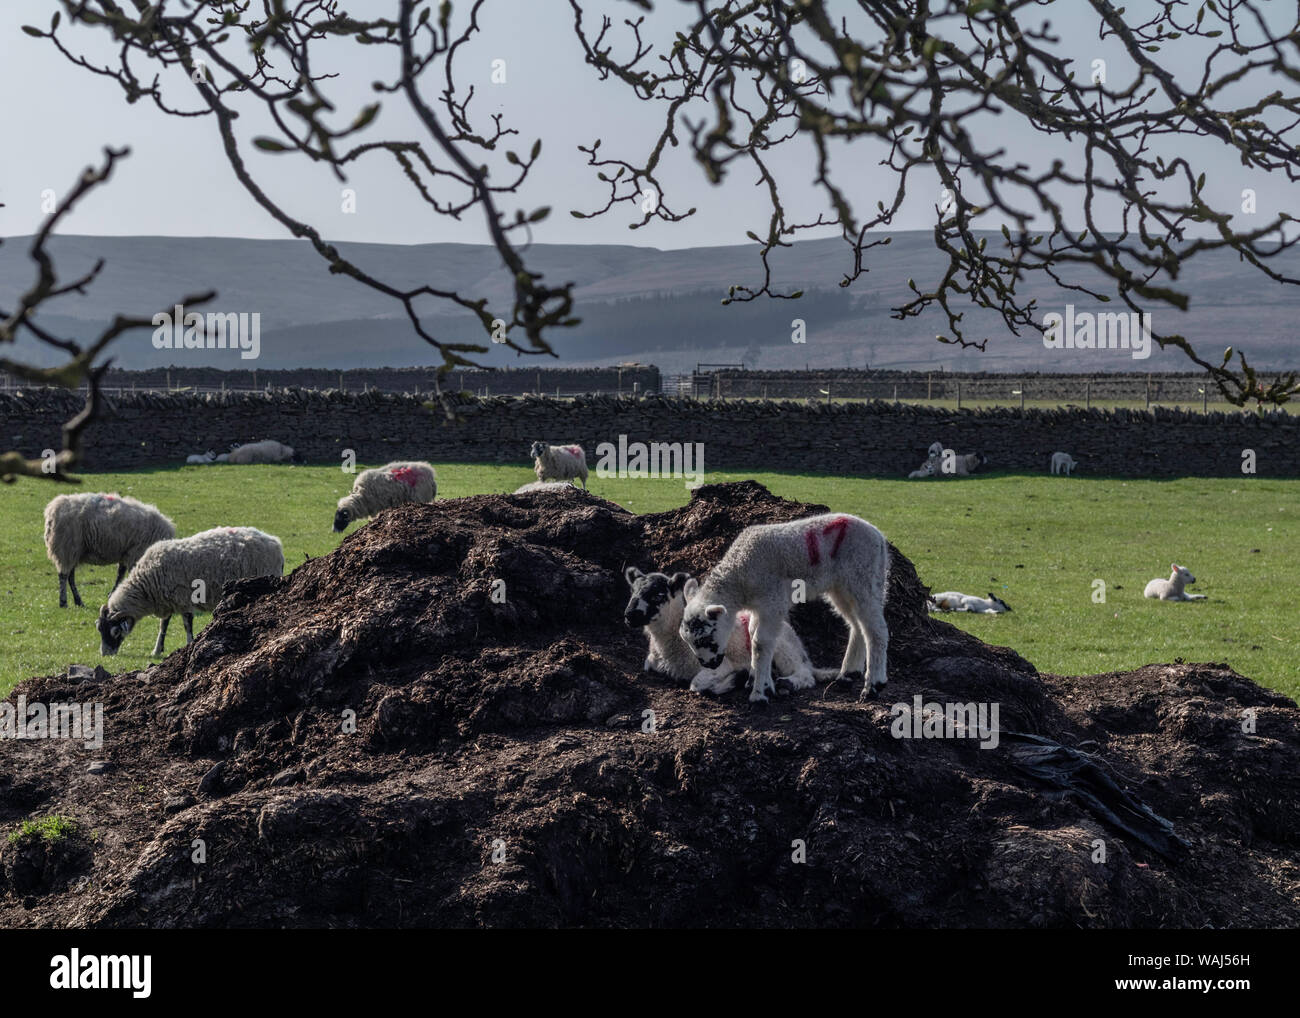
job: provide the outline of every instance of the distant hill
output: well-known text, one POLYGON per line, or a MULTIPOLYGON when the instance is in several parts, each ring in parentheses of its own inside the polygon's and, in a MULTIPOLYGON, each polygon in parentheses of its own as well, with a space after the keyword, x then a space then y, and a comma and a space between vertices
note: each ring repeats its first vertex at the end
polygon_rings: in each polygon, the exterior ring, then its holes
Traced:
MULTIPOLYGON (((947 330, 937 312, 898 323, 888 309, 905 298, 909 277, 924 285, 938 279, 942 263, 928 232, 899 232, 889 246, 870 252, 871 271, 846 290, 836 286, 846 265, 844 246, 836 239, 797 242, 773 261, 780 284, 807 291, 800 301, 763 300, 723 307, 720 302, 730 284, 755 282, 759 268, 753 246, 663 250, 626 246, 535 245, 529 255, 550 282, 576 281, 581 326, 552 334, 562 365, 633 359, 681 372, 699 361, 743 362, 752 367, 947 367, 954 370, 1124 371, 1181 370, 1188 362, 1175 352, 1135 361, 1125 352, 1049 352, 1035 336, 1011 337, 994 315, 971 308, 965 314, 971 338, 992 337, 985 354, 935 343, 935 333, 947 330), (807 343, 790 342, 794 318, 806 324, 807 343)), ((86 296, 66 298, 38 320, 55 331, 85 338, 118 312, 143 313, 189 293, 213 287, 220 296, 207 310, 261 312, 261 356, 255 364, 223 351, 156 351, 146 330, 123 337, 114 348, 119 366, 139 369, 168 363, 237 367, 368 367, 432 363, 432 356, 391 301, 345 278, 330 275, 305 241, 226 238, 109 237, 56 237, 51 246, 64 279, 88 269, 98 257, 107 260, 102 275, 86 296)), ((1232 344, 1265 368, 1289 366, 1300 360, 1291 334, 1300 309, 1300 289, 1275 284, 1233 256, 1212 255, 1190 264, 1178 282, 1194 298, 1190 312, 1164 311, 1154 328, 1185 333, 1207 355, 1232 344)), ((405 287, 423 282, 503 301, 509 284, 491 247, 464 244, 390 245, 340 243, 338 248, 369 271, 405 287)), ((6 308, 33 280, 24 237, 0 245, 0 308, 6 308)), ((429 326, 440 338, 481 341, 476 321, 431 304, 429 326)), ((1109 310, 1038 279, 1024 287, 1045 313, 1072 301, 1081 309, 1109 310)), ((486 363, 520 364, 513 352, 493 351, 486 363)), ((1287 271, 1300 276, 1300 258, 1288 253, 1287 271)))

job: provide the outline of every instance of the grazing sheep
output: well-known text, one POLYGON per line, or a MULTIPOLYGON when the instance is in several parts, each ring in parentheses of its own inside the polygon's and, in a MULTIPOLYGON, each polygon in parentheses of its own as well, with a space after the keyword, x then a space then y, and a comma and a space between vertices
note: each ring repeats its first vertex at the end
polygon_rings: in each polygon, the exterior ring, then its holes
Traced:
MULTIPOLYGON (((691 691, 721 694, 729 691, 747 674, 752 652, 750 613, 740 612, 726 648, 724 663, 716 668, 702 669, 691 647, 682 639, 679 630, 686 602, 684 587, 692 579, 687 573, 677 572, 670 577, 660 572, 644 573, 635 567, 628 567, 624 573, 632 592, 623 617, 629 626, 642 627, 649 640, 649 651, 643 666, 645 671, 656 671, 681 681, 689 681, 691 691)), ((807 688, 835 677, 836 669, 815 669, 801 640, 788 622, 783 622, 773 657, 773 667, 778 676, 777 682, 795 690, 807 688)))
POLYGON ((573 489, 574 486, 569 481, 534 481, 521 486, 513 493, 517 494, 536 491, 557 491, 569 489, 573 489))
POLYGON ((1184 586, 1197 581, 1189 570, 1171 562, 1171 575, 1169 579, 1157 578, 1151 580, 1144 589, 1144 597, 1172 601, 1190 601, 1207 599, 1206 595, 1185 593, 1184 586))
POLYGON ((274 440, 267 440, 233 447, 228 457, 228 462, 234 464, 270 464, 291 462, 295 455, 295 450, 291 447, 274 440))
POLYGON ((531 446, 530 455, 534 460, 534 470, 539 482, 551 480, 570 481, 580 479, 583 487, 587 488, 588 470, 584 450, 579 445, 553 446, 537 441, 531 446))
POLYGON ((412 502, 431 502, 436 498, 437 486, 434 468, 428 462, 412 461, 396 461, 379 468, 364 470, 355 479, 351 493, 339 499, 333 525, 334 532, 343 532, 352 521, 371 517, 381 510, 412 502))
POLYGON ((927 610, 932 611, 969 612, 974 613, 995 614, 1013 611, 1006 602, 991 593, 985 598, 950 591, 930 595, 927 601, 927 610))
POLYGON ((67 589, 71 587, 75 606, 84 605, 75 582, 75 570, 80 564, 99 565, 118 564, 114 589, 151 544, 175 537, 174 524, 154 506, 114 493, 78 493, 57 496, 48 503, 44 512, 44 532, 47 555, 56 568, 59 582, 59 607, 67 608, 67 589))
POLYGON ((705 669, 722 664, 739 608, 747 608, 751 616, 753 688, 749 700, 765 703, 772 688, 772 659, 795 592, 807 598, 823 596, 848 624, 850 635, 838 679, 846 683, 866 674, 860 699, 868 699, 886 684, 887 625, 884 614, 889 562, 888 542, 879 530, 863 519, 848 514, 827 514, 786 523, 745 527, 703 584, 690 579, 683 590, 687 601, 679 631, 705 669))
POLYGON ((1050 461, 1050 470, 1051 474, 1056 475, 1063 473, 1068 476, 1071 472, 1078 464, 1068 453, 1058 451, 1052 454, 1050 461))
POLYGON ((161 619, 153 656, 163 652, 166 631, 172 614, 181 613, 188 643, 193 641, 193 616, 196 611, 209 611, 220 601, 228 583, 245 578, 282 575, 284 564, 281 540, 251 527, 223 527, 205 531, 187 538, 168 540, 154 544, 142 555, 123 584, 115 590, 100 611, 96 626, 101 638, 101 655, 115 655, 123 641, 143 616, 156 615, 161 619))
POLYGON ((214 451, 210 450, 203 454, 193 454, 187 457, 186 462, 187 465, 207 465, 217 461, 218 457, 214 451))

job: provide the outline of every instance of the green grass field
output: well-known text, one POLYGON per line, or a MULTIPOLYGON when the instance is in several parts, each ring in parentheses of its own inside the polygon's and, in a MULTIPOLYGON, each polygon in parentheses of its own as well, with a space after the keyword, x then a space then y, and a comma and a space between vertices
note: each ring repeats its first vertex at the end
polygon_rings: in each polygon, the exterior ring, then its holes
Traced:
MULTIPOLYGON (((924 482, 767 473, 709 473, 710 483, 753 477, 783 497, 819 503, 872 520, 915 563, 923 581, 935 588, 1002 596, 1015 610, 1006 616, 947 616, 987 642, 1012 646, 1043 671, 1084 675, 1176 659, 1225 661, 1243 674, 1294 697, 1300 694, 1300 670, 1296 653, 1300 615, 1290 593, 1290 572, 1300 560, 1300 482, 1249 478, 1152 481, 994 474, 961 481, 924 482), (1208 602, 1162 603, 1141 598, 1147 580, 1167 573, 1171 559, 1192 569, 1208 602), (1093 602, 1095 579, 1105 582, 1105 603, 1093 602)), ((79 490, 119 491, 157 504, 174 519, 181 535, 224 524, 252 524, 281 537, 290 569, 335 547, 341 537, 330 532, 334 504, 353 479, 334 467, 226 466, 87 475, 79 490)), ((114 567, 85 567, 77 572, 85 608, 57 608, 57 578, 43 551, 42 506, 57 492, 52 485, 25 479, 0 490, 0 694, 25 677, 61 672, 70 664, 100 662, 94 620, 114 578, 114 567)), ((683 504, 689 495, 681 480, 593 478, 592 489, 636 512, 661 511, 683 504)), ((511 490, 532 478, 529 468, 439 463, 439 498, 511 490)), ((104 662, 114 672, 147 666, 157 624, 150 619, 128 637, 119 656, 104 662)), ((168 651, 182 644, 184 632, 176 619, 168 634, 168 651)))

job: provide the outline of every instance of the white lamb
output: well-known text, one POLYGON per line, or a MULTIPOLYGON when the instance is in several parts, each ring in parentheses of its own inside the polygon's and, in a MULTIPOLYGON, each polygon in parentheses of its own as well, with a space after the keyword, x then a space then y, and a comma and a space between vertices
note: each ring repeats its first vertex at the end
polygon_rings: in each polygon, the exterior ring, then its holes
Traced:
POLYGON ((1171 562, 1171 575, 1169 579, 1157 578, 1151 580, 1144 589, 1144 597, 1172 601, 1190 601, 1207 599, 1206 595, 1185 593, 1184 586, 1197 581, 1189 570, 1171 562))
POLYGON ((212 450, 208 450, 206 453, 189 455, 186 460, 186 465, 208 465, 217 461, 218 457, 216 453, 212 450))
POLYGON ((115 655, 121 644, 141 618, 154 614, 161 619, 153 656, 163 652, 166 631, 172 614, 181 613, 188 643, 193 641, 193 614, 199 611, 210 611, 221 600, 226 586, 235 580, 262 576, 281 576, 284 564, 282 545, 278 538, 251 527, 215 528, 186 538, 162 541, 151 546, 138 561, 124 583, 114 591, 100 611, 96 626, 101 638, 101 655, 115 655))
POLYGON ((513 493, 517 494, 538 491, 558 491, 575 488, 570 482, 566 481, 534 481, 521 486, 513 493))
POLYGON ((987 599, 952 591, 929 595, 927 602, 927 610, 933 611, 966 612, 988 614, 997 614, 1013 611, 1007 603, 990 592, 987 599))
POLYGON ((887 683, 886 661, 888 630, 884 614, 889 562, 888 542, 879 530, 863 519, 845 514, 826 514, 787 523, 751 526, 742 531, 702 586, 691 579, 683 590, 687 601, 679 631, 705 669, 722 664, 739 609, 746 608, 751 614, 753 702, 766 702, 773 688, 772 659, 794 596, 824 597, 849 625, 850 636, 838 677, 841 682, 853 682, 867 671, 860 699, 871 697, 887 683))
POLYGON ((1071 471, 1079 464, 1067 453, 1058 451, 1052 454, 1050 461, 1050 470, 1051 474, 1056 475, 1063 473, 1069 477, 1071 471))
POLYGON ((909 479, 915 479, 940 476, 968 476, 989 461, 982 453, 957 454, 937 441, 930 446, 927 458, 919 468, 909 473, 909 479))
POLYGON ((291 462, 295 455, 295 450, 291 447, 274 440, 267 440, 235 446, 229 454, 227 462, 234 464, 270 464, 291 462))
POLYGON ((534 460, 534 470, 539 482, 551 480, 570 481, 580 479, 585 489, 589 475, 584 451, 579 445, 554 446, 538 441, 531 446, 530 455, 534 460))
POLYGON ((343 532, 352 521, 371 517, 382 510, 413 502, 433 502, 437 492, 436 474, 431 464, 420 461, 396 461, 379 468, 364 470, 355 479, 351 493, 338 500, 333 526, 334 532, 343 532))
POLYGON ((75 570, 80 564, 99 565, 117 564, 118 568, 113 590, 150 545, 176 536, 173 522, 152 505, 113 493, 77 493, 57 496, 48 503, 44 512, 44 532, 47 555, 56 568, 59 582, 59 607, 67 608, 67 589, 71 587, 75 606, 84 605, 75 582, 75 570))
MULTIPOLYGON (((691 691, 721 694, 729 691, 747 674, 752 654, 752 621, 748 612, 740 611, 726 648, 724 663, 714 668, 702 668, 692 649, 678 633, 686 603, 685 586, 693 580, 686 572, 679 572, 669 576, 661 572, 644 573, 635 567, 628 567, 624 573, 632 592, 623 617, 628 625, 643 628, 649 640, 649 651, 643 666, 645 671, 656 671, 680 681, 689 681, 691 691)), ((772 661, 777 680, 795 691, 834 678, 838 670, 814 668, 801 639, 786 621, 782 626, 772 661)))

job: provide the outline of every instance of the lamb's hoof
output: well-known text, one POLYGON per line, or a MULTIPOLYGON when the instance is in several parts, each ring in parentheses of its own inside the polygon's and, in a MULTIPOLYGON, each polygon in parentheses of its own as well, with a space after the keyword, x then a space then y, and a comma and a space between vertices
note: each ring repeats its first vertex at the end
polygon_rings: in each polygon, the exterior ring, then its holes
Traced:
POLYGON ((843 686, 853 686, 865 680, 864 673, 859 671, 842 673, 835 680, 836 684, 843 686))
POLYGON ((789 697, 795 692, 796 688, 789 679, 783 677, 775 679, 775 694, 779 697, 789 697))
POLYGON ((864 702, 876 699, 880 690, 884 688, 885 683, 881 683, 877 685, 866 685, 865 683, 859 698, 859 702, 864 702))
POLYGON ((751 693, 749 697, 749 701, 754 707, 765 708, 769 705, 769 699, 766 695, 751 693))

